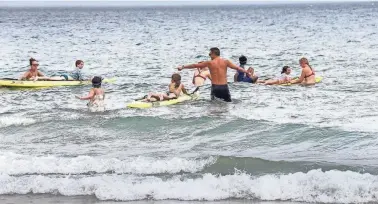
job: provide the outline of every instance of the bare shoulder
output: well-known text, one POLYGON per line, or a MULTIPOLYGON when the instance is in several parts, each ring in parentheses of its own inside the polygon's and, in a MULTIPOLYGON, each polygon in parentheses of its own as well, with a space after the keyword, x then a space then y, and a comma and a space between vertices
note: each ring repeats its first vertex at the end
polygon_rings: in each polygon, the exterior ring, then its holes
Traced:
POLYGON ((230 60, 226 59, 222 59, 224 63, 228 65, 232 64, 230 60))

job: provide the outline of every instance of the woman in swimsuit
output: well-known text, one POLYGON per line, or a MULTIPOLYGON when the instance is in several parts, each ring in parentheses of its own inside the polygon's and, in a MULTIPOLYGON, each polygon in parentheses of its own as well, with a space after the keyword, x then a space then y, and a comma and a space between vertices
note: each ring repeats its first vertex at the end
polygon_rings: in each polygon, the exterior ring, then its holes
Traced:
POLYGON ((105 105, 104 101, 105 97, 105 93, 103 89, 101 88, 102 78, 97 76, 94 76, 92 80, 92 84, 93 88, 92 88, 87 96, 83 97, 76 96, 78 99, 83 100, 90 100, 88 104, 87 105, 90 111, 92 112, 96 112, 101 111, 101 112, 105 111, 105 105))
POLYGON ((208 79, 211 80, 211 76, 210 72, 208 68, 201 68, 203 69, 198 68, 195 72, 193 76, 192 82, 196 87, 203 86, 205 81, 206 81, 206 78, 210 78, 208 79))
POLYGON ((302 67, 302 70, 301 74, 299 78, 294 80, 291 80, 290 83, 293 84, 299 83, 307 85, 315 84, 315 73, 310 65, 308 61, 309 60, 305 58, 301 58, 299 61, 300 66, 302 67))
POLYGON ((160 101, 173 99, 177 98, 181 95, 182 91, 184 94, 188 94, 184 86, 181 82, 181 76, 178 74, 173 74, 171 78, 171 82, 169 85, 169 92, 165 93, 150 93, 145 100, 149 102, 152 101, 152 98, 157 100, 160 101))
POLYGON ((39 65, 38 61, 33 58, 30 58, 29 60, 30 66, 30 70, 25 73, 20 79, 21 80, 33 80, 35 81, 39 79, 48 79, 50 78, 46 77, 45 76, 42 72, 38 71, 38 67, 39 65))
POLYGON ((291 68, 289 66, 285 66, 282 68, 281 75, 278 79, 276 79, 263 81, 259 81, 259 83, 264 83, 264 85, 268 85, 281 84, 289 83, 291 81, 292 77, 290 76, 291 72, 291 68))

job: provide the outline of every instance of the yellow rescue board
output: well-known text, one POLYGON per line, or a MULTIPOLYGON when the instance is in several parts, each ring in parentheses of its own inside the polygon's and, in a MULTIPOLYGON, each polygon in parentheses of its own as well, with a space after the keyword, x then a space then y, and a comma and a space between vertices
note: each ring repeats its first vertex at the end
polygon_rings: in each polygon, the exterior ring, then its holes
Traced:
POLYGON ((199 94, 197 92, 191 95, 183 95, 179 97, 176 99, 162 101, 148 102, 144 102, 141 100, 135 101, 126 105, 129 108, 141 108, 139 109, 146 108, 150 108, 155 107, 172 105, 186 101, 195 100, 199 98, 199 94))
MULTIPOLYGON (((323 77, 319 76, 316 76, 315 78, 315 82, 318 83, 322 81, 323 77)), ((295 84, 287 83, 285 84, 281 84, 279 85, 286 86, 290 86, 295 84)))

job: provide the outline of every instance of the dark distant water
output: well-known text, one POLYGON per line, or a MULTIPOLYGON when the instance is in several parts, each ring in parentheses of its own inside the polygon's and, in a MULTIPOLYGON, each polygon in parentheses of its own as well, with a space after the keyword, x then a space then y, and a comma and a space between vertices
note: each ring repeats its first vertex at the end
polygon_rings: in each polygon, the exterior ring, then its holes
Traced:
MULTIPOLYGON (((115 201, 164 200, 206 201, 223 200, 234 203, 241 201, 292 201, 326 203, 378 202, 378 107, 377 103, 378 77, 378 3, 370 3, 212 7, 152 8, 34 8, 30 9, 0 8, 0 77, 19 77, 27 68, 29 56, 38 59, 42 71, 49 75, 72 70, 76 59, 84 60, 86 74, 117 78, 117 83, 105 84, 107 109, 106 113, 88 113, 84 103, 73 96, 86 94, 90 87, 60 87, 38 90, 11 90, 0 87, 0 188, 1 200, 17 203, 30 202, 58 202, 50 195, 61 195, 61 201, 68 203, 88 203, 103 200, 115 201), (208 49, 215 46, 220 48, 222 56, 235 62, 243 53, 261 77, 279 76, 282 65, 292 66, 296 76, 301 72, 297 62, 303 56, 307 57, 318 75, 324 77, 323 82, 312 87, 293 86, 285 87, 229 83, 234 103, 228 104, 210 102, 208 83, 202 90, 200 100, 172 106, 143 110, 126 110, 126 103, 150 91, 165 91, 170 76, 178 65, 196 62, 208 59, 208 49)), ((192 89, 191 82, 192 71, 183 71, 183 82, 192 89)), ((232 82, 234 71, 229 71, 228 78, 232 82)))

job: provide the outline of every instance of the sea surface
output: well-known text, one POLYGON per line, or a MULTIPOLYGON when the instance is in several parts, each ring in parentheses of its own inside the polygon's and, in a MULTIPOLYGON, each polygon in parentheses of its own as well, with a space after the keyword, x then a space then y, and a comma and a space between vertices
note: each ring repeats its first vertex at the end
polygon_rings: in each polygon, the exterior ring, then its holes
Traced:
MULTIPOLYGON (((28 69, 28 58, 33 57, 39 60, 41 71, 50 76, 73 70, 75 60, 80 59, 85 62, 84 72, 88 76, 100 75, 106 78, 116 77, 117 82, 103 85, 106 92, 106 113, 92 113, 87 110, 85 101, 78 100, 73 96, 87 94, 91 86, 65 87, 31 90, 0 88, 0 203, 110 203, 117 201, 144 203, 278 203, 294 202, 315 203, 378 203, 378 2, 361 3, 185 7, 107 8, 0 8, 0 78, 17 78, 28 69), (200 89, 201 99, 176 105, 142 110, 127 109, 126 104, 149 92, 165 92, 171 76, 179 65, 207 60, 210 47, 220 47, 221 56, 237 63, 241 54, 248 56, 248 62, 262 79, 278 76, 284 64, 293 67, 294 76, 301 74, 298 60, 302 57, 308 58, 317 75, 323 77, 323 81, 315 86, 267 86, 232 82, 234 70, 229 70, 228 77, 233 102, 228 104, 210 101, 210 82, 200 89)), ((181 72, 183 82, 191 91, 193 71, 185 70, 181 72)))

